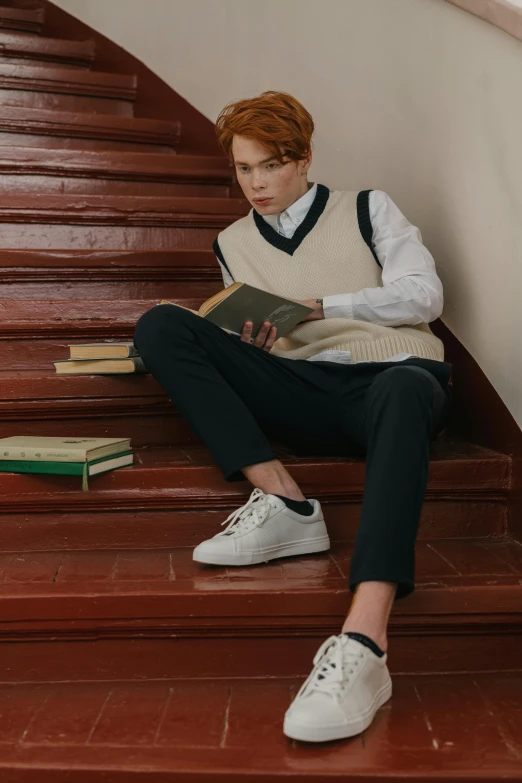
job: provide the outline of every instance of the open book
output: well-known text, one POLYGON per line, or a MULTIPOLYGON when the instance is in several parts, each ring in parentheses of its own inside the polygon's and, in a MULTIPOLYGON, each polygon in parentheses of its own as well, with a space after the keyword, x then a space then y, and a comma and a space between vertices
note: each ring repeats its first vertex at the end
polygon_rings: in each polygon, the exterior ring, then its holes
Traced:
MULTIPOLYGON (((282 337, 306 317, 313 309, 294 301, 241 282, 235 282, 206 300, 197 311, 190 308, 184 308, 214 323, 230 333, 237 335, 241 335, 245 321, 253 322, 252 337, 256 336, 264 321, 268 321, 277 328, 276 339, 282 337)), ((162 300, 159 304, 172 304, 183 307, 167 300, 162 300)))

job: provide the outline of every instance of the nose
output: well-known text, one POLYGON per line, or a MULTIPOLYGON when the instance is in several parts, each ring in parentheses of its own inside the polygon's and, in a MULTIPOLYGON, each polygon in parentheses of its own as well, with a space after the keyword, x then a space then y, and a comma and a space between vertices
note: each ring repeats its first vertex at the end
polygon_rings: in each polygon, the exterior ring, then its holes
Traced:
POLYGON ((263 174, 254 170, 252 177, 252 187, 255 191, 259 189, 264 190, 265 186, 265 179, 263 174))

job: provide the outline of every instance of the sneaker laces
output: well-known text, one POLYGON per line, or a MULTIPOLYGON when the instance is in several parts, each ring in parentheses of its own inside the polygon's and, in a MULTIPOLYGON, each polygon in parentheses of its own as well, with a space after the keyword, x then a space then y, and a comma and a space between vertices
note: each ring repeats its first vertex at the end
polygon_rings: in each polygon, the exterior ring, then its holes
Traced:
POLYGON ((313 660, 314 668, 296 696, 296 701, 302 694, 310 695, 314 692, 324 693, 338 699, 344 688, 349 682, 356 671, 357 661, 364 657, 351 643, 350 639, 342 634, 338 636, 331 636, 321 645, 313 660))
POLYGON ((249 500, 241 507, 234 512, 220 524, 223 525, 229 522, 228 526, 217 535, 228 535, 242 531, 253 523, 255 526, 260 527, 267 519, 271 506, 266 494, 260 488, 255 488, 251 494, 249 500))

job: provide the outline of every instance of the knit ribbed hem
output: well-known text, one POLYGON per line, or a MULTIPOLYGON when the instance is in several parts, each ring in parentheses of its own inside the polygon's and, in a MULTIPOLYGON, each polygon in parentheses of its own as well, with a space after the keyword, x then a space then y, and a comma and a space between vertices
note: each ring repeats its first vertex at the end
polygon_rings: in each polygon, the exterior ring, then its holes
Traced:
POLYGON ((277 348, 275 344, 272 353, 279 357, 295 359, 307 359, 315 355, 320 351, 327 350, 350 351, 352 363, 364 361, 385 361, 389 358, 399 353, 408 353, 418 357, 438 361, 444 361, 444 345, 441 340, 432 333, 403 327, 399 328, 392 327, 393 331, 388 335, 374 339, 354 341, 339 343, 329 338, 292 349, 286 350, 277 348))

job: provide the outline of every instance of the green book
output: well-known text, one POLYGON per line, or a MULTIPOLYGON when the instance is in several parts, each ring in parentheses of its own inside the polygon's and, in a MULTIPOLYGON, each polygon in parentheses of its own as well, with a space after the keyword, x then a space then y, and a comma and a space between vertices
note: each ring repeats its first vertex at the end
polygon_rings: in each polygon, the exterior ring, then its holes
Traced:
POLYGON ((97 474, 133 464, 134 456, 133 451, 125 451, 118 454, 81 463, 77 462, 54 462, 0 459, 0 471, 15 473, 37 473, 71 475, 79 475, 83 477, 82 490, 88 490, 88 477, 97 474))

